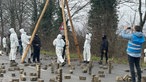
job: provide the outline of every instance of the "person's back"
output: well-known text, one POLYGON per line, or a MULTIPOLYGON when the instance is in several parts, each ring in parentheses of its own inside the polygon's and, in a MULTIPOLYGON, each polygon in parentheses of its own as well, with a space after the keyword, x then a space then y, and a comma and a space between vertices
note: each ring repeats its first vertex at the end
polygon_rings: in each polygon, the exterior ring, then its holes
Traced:
POLYGON ((142 44, 144 43, 145 39, 143 33, 141 31, 141 27, 139 26, 133 26, 135 27, 130 29, 131 31, 131 33, 126 33, 127 29, 128 31, 128 26, 127 28, 126 26, 122 32, 121 36, 126 39, 130 41, 128 41, 127 50, 126 50, 127 52, 129 65, 130 69, 132 82, 136 82, 135 76, 136 78, 135 70, 134 70, 136 66, 137 74, 137 79, 138 77, 137 81, 138 80, 137 82, 141 82, 141 73, 140 60, 142 48, 142 44))
POLYGON ((108 51, 108 40, 105 38, 103 38, 101 44, 101 51, 106 50, 107 53, 108 51))
POLYGON ((108 43, 107 36, 105 34, 102 38, 102 41, 100 47, 101 54, 101 58, 99 64, 102 64, 103 62, 103 55, 105 55, 106 61, 106 65, 108 62, 107 63, 108 59, 108 43))
POLYGON ((39 46, 40 47, 41 46, 41 42, 39 37, 37 36, 39 35, 35 35, 34 39, 32 43, 33 46, 39 46))
POLYGON ((128 41, 127 50, 126 49, 127 53, 127 54, 133 57, 140 57, 141 55, 141 51, 143 42, 145 41, 144 34, 143 33, 139 31, 136 31, 131 34, 127 35, 123 33, 122 36, 124 38, 130 40, 128 41))

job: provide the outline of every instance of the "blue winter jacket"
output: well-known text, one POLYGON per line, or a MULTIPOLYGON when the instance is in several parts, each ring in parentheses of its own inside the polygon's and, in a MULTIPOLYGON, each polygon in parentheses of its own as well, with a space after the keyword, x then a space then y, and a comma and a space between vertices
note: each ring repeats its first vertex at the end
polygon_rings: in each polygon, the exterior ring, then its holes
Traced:
POLYGON ((145 39, 143 33, 141 32, 135 32, 131 34, 126 33, 125 29, 123 32, 122 30, 122 37, 129 40, 127 46, 127 50, 126 50, 128 55, 132 56, 133 57, 140 57, 141 56, 142 44, 143 42, 144 44, 145 39))

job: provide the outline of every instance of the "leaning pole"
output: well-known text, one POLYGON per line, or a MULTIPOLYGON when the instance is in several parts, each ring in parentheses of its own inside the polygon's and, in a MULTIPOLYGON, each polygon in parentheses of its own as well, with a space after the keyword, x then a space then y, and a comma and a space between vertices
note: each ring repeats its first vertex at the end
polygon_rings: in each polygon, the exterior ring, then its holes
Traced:
POLYGON ((23 54, 21 59, 21 63, 23 63, 26 57, 31 44, 33 40, 39 26, 41 20, 46 10, 49 3, 49 0, 46 0, 46 2, 41 14, 37 22, 33 32, 31 38, 29 42, 29 46, 28 44, 23 54))
POLYGON ((72 32, 75 44, 77 52, 79 59, 80 64, 82 61, 82 57, 80 51, 79 45, 76 35, 76 31, 75 33, 74 27, 71 16, 68 4, 68 0, 65 1, 66 3, 68 13, 71 26, 72 30, 72 32))
POLYGON ((64 9, 64 0, 61 0, 61 4, 62 14, 64 27, 64 31, 66 43, 66 52, 68 63, 68 65, 72 65, 70 63, 70 58, 69 45, 68 34, 66 24, 65 14, 64 9))

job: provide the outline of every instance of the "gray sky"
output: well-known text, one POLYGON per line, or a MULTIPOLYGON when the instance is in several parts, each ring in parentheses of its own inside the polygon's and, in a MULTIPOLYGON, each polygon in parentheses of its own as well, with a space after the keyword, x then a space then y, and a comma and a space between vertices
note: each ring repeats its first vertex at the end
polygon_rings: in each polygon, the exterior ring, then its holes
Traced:
MULTIPOLYGON (((134 25, 139 24, 139 20, 138 5, 139 5, 138 0, 130 0, 135 3, 129 3, 119 4, 117 7, 118 11, 117 13, 119 18, 118 27, 118 28, 122 28, 124 26, 130 26, 134 25)), ((88 14, 89 10, 91 9, 90 6, 91 5, 88 5, 72 18, 73 20, 74 28, 75 26, 76 30, 80 30, 85 29, 87 28, 88 14)), ((73 1, 70 1, 69 4, 70 7, 75 6, 73 5, 77 3, 75 2, 77 1, 77 2, 79 3, 76 5, 76 8, 79 8, 77 7, 85 4, 90 0, 78 0, 73 1)), ((142 6, 143 5, 142 11, 145 12, 146 8, 145 10, 145 0, 142 0, 143 2, 142 6)), ((74 11, 73 9, 71 12, 71 15, 74 11)))
MULTIPOLYGON (((134 24, 139 24, 139 18, 138 5, 139 5, 138 0, 132 0, 136 2, 134 3, 128 3, 120 4, 117 9, 118 9, 118 13, 117 11, 119 17, 119 21, 118 26, 119 27, 127 25, 128 26, 132 26, 134 24)), ((144 4, 143 2, 143 6, 142 11, 145 12, 144 4)))

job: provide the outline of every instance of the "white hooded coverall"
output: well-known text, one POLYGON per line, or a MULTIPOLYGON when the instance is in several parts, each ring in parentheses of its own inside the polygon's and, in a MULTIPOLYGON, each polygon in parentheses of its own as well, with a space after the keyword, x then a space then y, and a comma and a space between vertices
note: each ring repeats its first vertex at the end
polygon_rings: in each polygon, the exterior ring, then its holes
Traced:
MULTIPOLYGON (((23 55, 24 53, 26 48, 29 43, 29 39, 32 37, 25 34, 27 33, 23 30, 25 29, 21 29, 19 30, 21 34, 21 38, 23 49, 23 55)), ((31 58, 31 48, 29 48, 29 50, 27 54, 27 58, 31 58)))
POLYGON ((54 47, 55 45, 57 58, 57 63, 63 63, 64 61, 63 57, 62 59, 63 48, 65 44, 65 43, 62 38, 62 35, 60 34, 59 33, 57 37, 53 42, 54 47))
POLYGON ((6 48, 7 47, 6 38, 7 37, 3 37, 2 41, 3 45, 3 48, 6 48))
POLYGON ((15 33, 14 28, 10 28, 9 30, 11 34, 10 35, 10 46, 11 50, 10 48, 9 60, 15 60, 16 58, 17 47, 19 46, 18 39, 16 32, 15 33))
POLYGON ((91 38, 92 34, 91 33, 87 33, 89 34, 86 34, 85 43, 84 41, 84 45, 83 49, 84 47, 83 53, 83 57, 84 61, 88 61, 89 62, 91 58, 91 52, 90 51, 91 47, 90 42, 91 44, 91 38))

